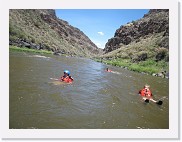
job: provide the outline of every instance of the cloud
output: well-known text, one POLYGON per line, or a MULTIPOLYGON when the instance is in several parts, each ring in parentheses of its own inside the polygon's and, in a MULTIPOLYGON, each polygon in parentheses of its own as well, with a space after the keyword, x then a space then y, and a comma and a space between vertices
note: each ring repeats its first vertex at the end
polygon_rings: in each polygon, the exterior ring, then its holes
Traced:
POLYGON ((102 32, 98 32, 99 35, 103 36, 105 34, 102 32))
POLYGON ((99 48, 101 45, 100 43, 96 43, 96 44, 99 48))
POLYGON ((97 47, 104 49, 105 48, 101 45, 103 44, 98 43, 96 43, 97 47))

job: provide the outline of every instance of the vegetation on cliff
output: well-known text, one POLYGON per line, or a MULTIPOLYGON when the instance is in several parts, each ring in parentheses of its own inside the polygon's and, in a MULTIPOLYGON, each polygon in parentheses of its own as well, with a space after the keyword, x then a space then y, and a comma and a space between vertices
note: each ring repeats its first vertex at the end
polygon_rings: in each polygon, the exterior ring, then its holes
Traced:
POLYGON ((25 47, 27 48, 40 50, 41 49, 45 50, 52 51, 58 54, 66 54, 80 56, 91 56, 99 53, 100 51, 94 43, 81 31, 79 29, 72 26, 67 22, 63 20, 57 18, 54 10, 48 10, 40 9, 42 10, 34 9, 10 9, 9 12, 9 44, 12 45, 20 47, 25 47))
POLYGON ((113 65, 122 67, 126 67, 127 69, 140 72, 144 72, 149 74, 158 73, 164 71, 169 71, 169 14, 169 10, 150 10, 148 14, 144 15, 144 17, 136 21, 129 22, 128 24, 124 25, 117 29, 113 38, 109 39, 105 46, 105 54, 100 56, 95 60, 105 63, 113 65))

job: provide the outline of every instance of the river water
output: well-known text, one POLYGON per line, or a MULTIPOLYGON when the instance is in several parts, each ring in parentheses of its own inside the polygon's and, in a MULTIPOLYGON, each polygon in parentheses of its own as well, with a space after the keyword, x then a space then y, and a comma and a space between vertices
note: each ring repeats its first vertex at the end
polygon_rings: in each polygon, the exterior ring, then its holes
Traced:
POLYGON ((117 67, 110 66, 87 59, 83 58, 47 55, 39 55, 34 53, 14 52, 11 51, 9 55, 10 60, 9 63, 9 126, 10 129, 169 129, 169 80, 133 72, 117 67), (153 102, 146 104, 137 93, 146 83, 151 86, 151 90, 156 100, 160 99, 163 100, 163 105, 159 106, 153 102), (65 69, 69 69, 74 80, 73 84, 62 84, 49 78, 59 78, 65 69), (108 67, 114 71, 114 73, 106 72, 104 70, 108 67))

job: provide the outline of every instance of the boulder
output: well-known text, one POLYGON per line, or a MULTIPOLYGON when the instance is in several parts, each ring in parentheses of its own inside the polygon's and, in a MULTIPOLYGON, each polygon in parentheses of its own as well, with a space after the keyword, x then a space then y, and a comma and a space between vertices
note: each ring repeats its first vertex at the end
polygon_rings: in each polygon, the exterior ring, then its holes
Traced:
POLYGON ((135 55, 132 59, 133 62, 145 61, 148 57, 147 58, 147 53, 141 53, 143 54, 135 55))
POLYGON ((157 54, 155 58, 156 58, 156 62, 157 61, 163 60, 166 56, 165 52, 161 52, 157 54))

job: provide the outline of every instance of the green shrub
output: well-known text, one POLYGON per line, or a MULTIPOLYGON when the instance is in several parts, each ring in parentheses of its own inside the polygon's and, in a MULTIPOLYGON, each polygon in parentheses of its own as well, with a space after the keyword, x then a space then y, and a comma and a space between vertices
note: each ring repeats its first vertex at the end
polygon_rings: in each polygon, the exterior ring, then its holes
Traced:
POLYGON ((129 70, 139 72, 144 72, 148 74, 158 73, 165 70, 167 71, 169 70, 168 67, 169 66, 168 62, 162 61, 156 62, 155 60, 151 59, 145 60, 147 61, 142 61, 138 63, 133 63, 128 59, 124 59, 118 58, 120 59, 106 60, 97 59, 97 61, 103 62, 103 63, 115 66, 122 67, 127 67, 129 70))
POLYGON ((40 50, 25 48, 26 47, 22 48, 21 48, 14 46, 10 46, 10 50, 13 51, 27 52, 30 52, 44 54, 52 54, 52 52, 50 51, 44 50, 40 50))
POLYGON ((15 35, 10 35, 9 38, 9 40, 14 41, 16 41, 18 37, 14 36, 15 35))
POLYGON ((127 68, 130 70, 140 72, 144 72, 150 74, 151 74, 159 72, 160 71, 156 68, 151 66, 142 66, 138 64, 133 64, 127 68))
POLYGON ((139 63, 140 66, 144 66, 143 67, 156 65, 156 62, 154 60, 150 59, 148 59, 148 60, 140 62, 139 63))
POLYGON ((17 38, 26 39, 27 37, 23 30, 20 29, 14 26, 13 27, 10 23, 9 28, 9 34, 10 36, 14 36, 14 39, 16 37, 17 38))

